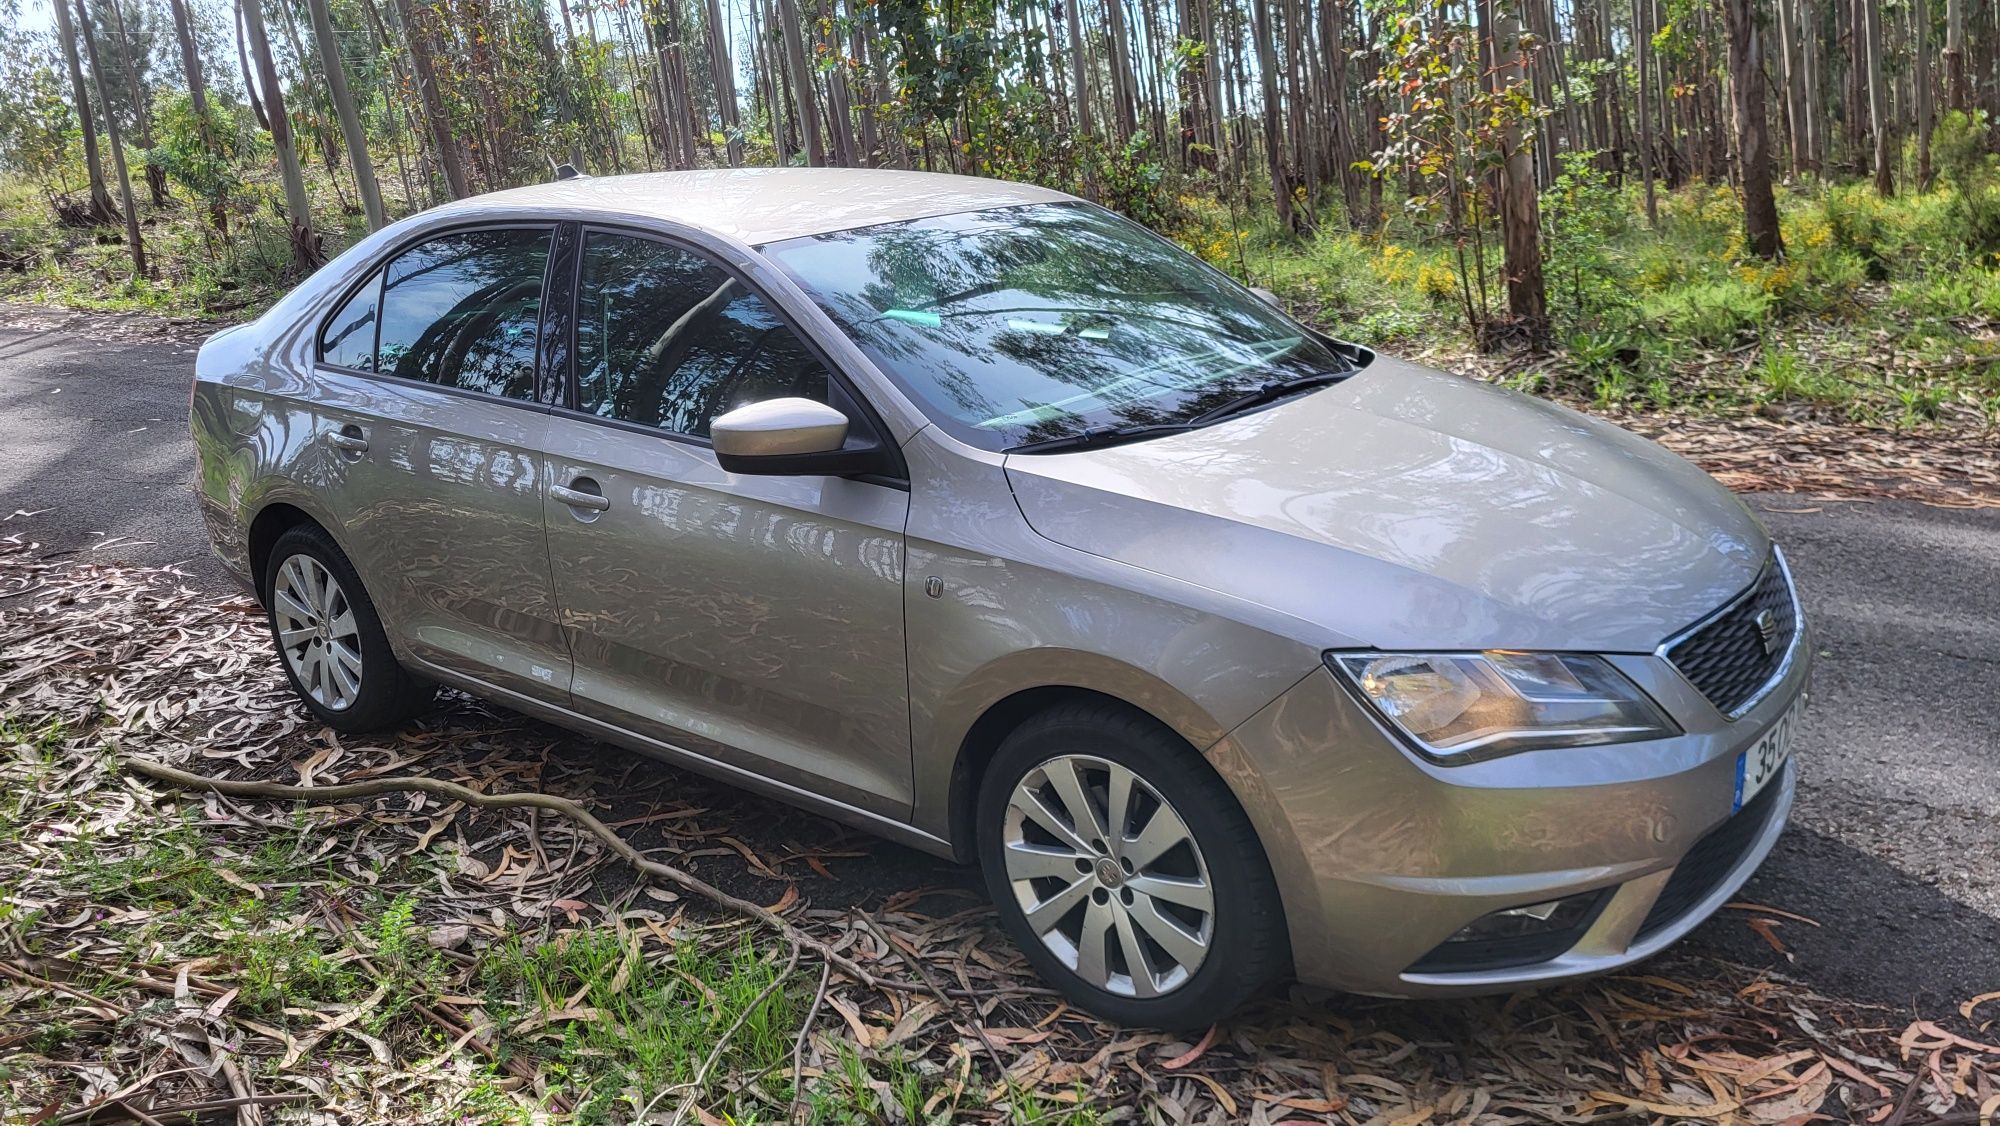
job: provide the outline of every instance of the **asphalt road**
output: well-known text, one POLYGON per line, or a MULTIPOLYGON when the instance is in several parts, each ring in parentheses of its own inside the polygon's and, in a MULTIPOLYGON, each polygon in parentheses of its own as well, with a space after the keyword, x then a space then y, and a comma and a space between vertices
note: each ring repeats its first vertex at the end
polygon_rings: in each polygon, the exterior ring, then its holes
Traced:
MULTIPOLYGON (((1803 787, 1792 828, 1742 898, 1817 922, 1775 916, 1782 955, 1751 930, 1749 911, 1726 910, 1695 933, 1682 949, 1776 968, 1832 996, 1935 1011, 1983 992, 2000 990, 2000 510, 1958 511, 1887 502, 1838 502, 1763 494, 1750 499, 1790 555, 1820 649, 1816 699, 1798 734, 1803 787)), ((22 535, 52 553, 74 553, 107 563, 181 566, 198 585, 226 592, 231 583, 210 558, 188 488, 193 469, 185 418, 195 345, 163 339, 138 342, 85 338, 71 330, 0 327, 0 536, 22 535)), ((935 862, 885 845, 853 886, 939 879, 935 862)))

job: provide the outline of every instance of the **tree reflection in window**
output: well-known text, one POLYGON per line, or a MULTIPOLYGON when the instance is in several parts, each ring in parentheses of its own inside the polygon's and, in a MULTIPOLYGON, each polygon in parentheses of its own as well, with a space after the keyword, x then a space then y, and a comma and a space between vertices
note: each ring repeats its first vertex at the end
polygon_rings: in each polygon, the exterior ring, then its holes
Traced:
POLYGON ((887 372, 933 411, 946 430, 991 449, 1073 433, 1094 425, 1141 425, 1185 420, 1269 381, 1347 368, 1345 360, 1286 316, 1165 240, 1102 209, 1082 204, 1037 204, 942 216, 784 241, 765 247, 887 372))
POLYGON ((551 237, 547 230, 504 229, 460 233, 433 239, 401 255, 389 266, 382 306, 379 354, 380 370, 399 377, 521 400, 533 400, 540 303, 551 237))
POLYGON ((736 407, 773 398, 795 396, 827 401, 827 371, 761 299, 716 265, 691 251, 648 239, 593 232, 585 238, 578 301, 577 348, 579 407, 589 413, 705 438, 713 418, 736 407))
POLYGON ((381 273, 378 269, 323 325, 320 343, 322 361, 328 364, 364 371, 375 371, 377 303, 380 295, 381 273))

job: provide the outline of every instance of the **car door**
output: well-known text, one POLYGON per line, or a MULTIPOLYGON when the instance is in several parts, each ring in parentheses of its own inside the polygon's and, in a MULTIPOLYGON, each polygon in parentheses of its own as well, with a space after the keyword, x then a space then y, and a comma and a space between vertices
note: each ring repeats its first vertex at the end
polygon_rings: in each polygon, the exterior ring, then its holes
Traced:
POLYGON ((844 407, 859 427, 873 424, 818 354, 742 279, 680 244, 621 230, 585 229, 578 251, 570 386, 566 405, 553 411, 545 440, 552 485, 545 509, 557 603, 574 659, 573 707, 583 714, 877 814, 901 818, 910 806, 910 754, 902 599, 907 488, 900 483, 813 476, 739 476, 721 470, 705 435, 715 415, 748 402, 799 394, 844 407))
POLYGON ((344 545, 389 628, 410 655, 431 666, 553 703, 566 701, 571 663, 557 621, 543 527, 540 447, 549 411, 537 389, 544 287, 554 232, 553 226, 506 226, 456 230, 421 241, 395 255, 348 296, 322 328, 315 374, 317 427, 325 450, 323 494, 342 529, 344 545))

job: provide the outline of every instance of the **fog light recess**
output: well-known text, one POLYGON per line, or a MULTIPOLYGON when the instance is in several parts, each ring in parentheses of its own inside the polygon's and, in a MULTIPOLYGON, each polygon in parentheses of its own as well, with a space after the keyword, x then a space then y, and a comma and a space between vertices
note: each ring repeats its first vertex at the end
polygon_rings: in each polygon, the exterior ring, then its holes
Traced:
POLYGON ((1511 968, 1548 961, 1571 949, 1595 920, 1610 895, 1611 889, 1601 889, 1558 899, 1503 909, 1487 914, 1462 928, 1407 969, 1412 973, 1458 973, 1511 968))

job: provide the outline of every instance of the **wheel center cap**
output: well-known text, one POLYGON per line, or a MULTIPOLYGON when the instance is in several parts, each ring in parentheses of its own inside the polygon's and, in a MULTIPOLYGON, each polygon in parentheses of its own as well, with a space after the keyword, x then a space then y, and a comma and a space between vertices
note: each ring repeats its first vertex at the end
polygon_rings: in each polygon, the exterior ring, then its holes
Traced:
POLYGON ((1098 860, 1095 866, 1095 874, 1098 881, 1103 885, 1109 888, 1116 888, 1124 883, 1125 875, 1119 863, 1112 858, 1106 857, 1098 860))

